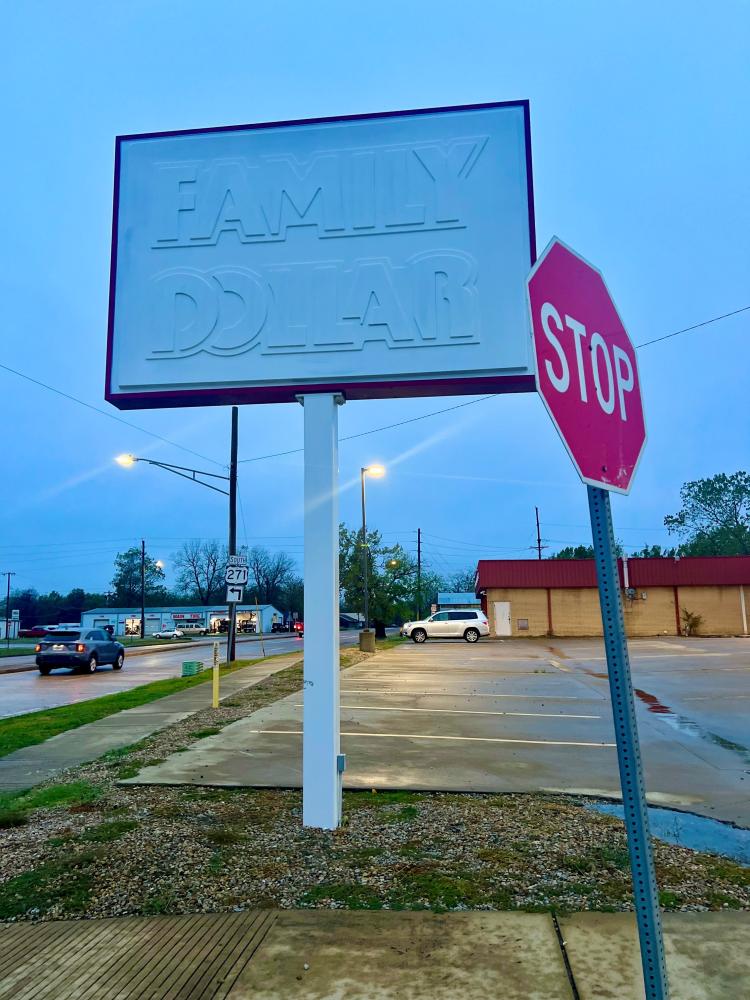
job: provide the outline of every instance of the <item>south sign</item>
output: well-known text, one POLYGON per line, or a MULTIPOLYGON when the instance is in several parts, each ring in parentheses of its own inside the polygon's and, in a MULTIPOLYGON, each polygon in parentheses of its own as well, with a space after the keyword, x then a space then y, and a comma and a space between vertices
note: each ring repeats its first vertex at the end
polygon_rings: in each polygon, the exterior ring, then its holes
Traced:
POLYGON ((524 280, 534 256, 528 103, 508 103, 119 137, 117 141, 106 397, 121 408, 289 401, 305 391, 339 392, 349 399, 478 392, 534 391, 532 351, 524 332, 524 280))

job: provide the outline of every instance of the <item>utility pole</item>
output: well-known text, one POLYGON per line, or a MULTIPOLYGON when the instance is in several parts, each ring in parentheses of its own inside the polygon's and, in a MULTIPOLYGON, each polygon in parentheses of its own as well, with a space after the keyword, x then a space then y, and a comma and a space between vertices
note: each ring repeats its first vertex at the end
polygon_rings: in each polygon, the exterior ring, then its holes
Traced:
POLYGON ((141 548, 141 565, 140 569, 141 575, 141 614, 140 635, 141 639, 145 639, 145 539, 142 539, 141 548))
POLYGON ((421 530, 419 527, 417 530, 417 600, 416 619, 421 620, 421 530))
MULTIPOLYGON (((228 554, 233 557, 237 552, 237 478, 238 456, 238 407, 234 406, 231 411, 231 432, 229 482, 229 521, 228 554)), ((229 607, 229 625, 227 641, 227 663, 234 661, 236 653, 236 603, 231 603, 229 607)))
POLYGON ((535 507, 536 522, 537 538, 537 543, 538 559, 542 561, 542 548, 540 530, 539 511, 538 507, 535 507))
POLYGON ((7 579, 6 604, 6 648, 9 648, 10 642, 10 585, 11 577, 15 575, 15 572, 7 571, 2 575, 6 575, 7 579))

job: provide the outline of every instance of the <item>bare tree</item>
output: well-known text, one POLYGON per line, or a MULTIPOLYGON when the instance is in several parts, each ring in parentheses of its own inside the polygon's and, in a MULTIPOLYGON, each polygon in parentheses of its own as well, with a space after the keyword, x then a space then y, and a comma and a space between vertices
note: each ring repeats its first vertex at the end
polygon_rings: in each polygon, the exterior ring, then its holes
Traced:
POLYGON ((290 578, 295 575, 295 564, 293 558, 284 552, 271 553, 266 549, 260 546, 253 546, 248 555, 248 565, 251 578, 251 586, 254 582, 254 593, 259 603, 277 604, 281 603, 282 594, 286 585, 290 578))
POLYGON ((177 573, 178 588, 183 594, 194 596, 202 606, 220 601, 224 577, 224 571, 227 561, 227 548, 216 541, 201 541, 193 539, 185 542, 173 558, 177 573))

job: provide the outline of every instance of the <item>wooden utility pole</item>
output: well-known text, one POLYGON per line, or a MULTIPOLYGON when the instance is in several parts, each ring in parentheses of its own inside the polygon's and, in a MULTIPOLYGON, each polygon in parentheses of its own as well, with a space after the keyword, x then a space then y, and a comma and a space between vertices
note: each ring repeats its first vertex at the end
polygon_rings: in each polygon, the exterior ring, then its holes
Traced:
POLYGON ((421 530, 419 527, 417 530, 417 612, 416 616, 417 620, 421 620, 421 530))
POLYGON ((538 507, 535 507, 536 523, 537 539, 537 543, 538 559, 542 560, 542 543, 540 532, 540 527, 539 512, 538 507))

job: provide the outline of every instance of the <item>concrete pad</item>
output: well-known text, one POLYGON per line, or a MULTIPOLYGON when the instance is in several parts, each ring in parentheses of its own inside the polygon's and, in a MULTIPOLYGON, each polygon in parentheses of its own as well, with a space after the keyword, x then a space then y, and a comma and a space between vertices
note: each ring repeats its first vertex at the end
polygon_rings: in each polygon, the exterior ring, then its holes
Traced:
POLYGON ((527 1000, 571 1000, 572 994, 551 918, 540 914, 496 913, 449 914, 317 911, 282 913, 228 995, 228 1000, 375 1000, 527 1000))
MULTIPOLYGON (((715 913, 668 913, 664 915, 665 948, 671 1000, 739 1000, 750 995, 750 913, 738 912, 715 913)), ((599 914, 587 913, 561 918, 560 923, 573 976, 581 1000, 641 1000, 645 998, 635 916, 631 914, 599 914)))

